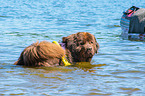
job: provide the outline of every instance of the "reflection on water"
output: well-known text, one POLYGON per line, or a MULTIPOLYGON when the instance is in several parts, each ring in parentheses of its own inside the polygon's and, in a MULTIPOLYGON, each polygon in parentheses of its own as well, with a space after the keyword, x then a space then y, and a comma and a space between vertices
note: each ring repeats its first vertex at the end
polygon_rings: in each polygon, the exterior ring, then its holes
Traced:
POLYGON ((145 92, 145 83, 144 85, 145 77, 145 58, 144 60, 145 52, 145 42, 124 40, 120 38, 121 31, 120 24, 120 20, 123 11, 134 5, 138 7, 144 7, 145 1, 143 0, 139 3, 134 0, 130 1, 122 0, 118 1, 114 0, 68 0, 67 1, 61 0, 29 0, 29 2, 26 0, 1 0, 0 9, 0 77, 0 96, 18 96, 16 95, 24 96, 56 96, 60 95, 65 96, 91 96, 89 95, 96 96, 144 96, 145 92), (81 62, 76 64, 76 65, 64 67, 65 66, 53 67, 38 67, 40 68, 27 67, 12 65, 18 58, 23 49, 38 40, 40 41, 45 40, 52 42, 53 41, 61 41, 63 36, 64 37, 77 32, 81 32, 86 31, 92 33, 96 37, 98 42, 100 46, 99 53, 94 56, 91 63, 85 62, 81 62))
POLYGON ((76 67, 85 71, 91 72, 95 72, 96 71, 96 67, 99 67, 107 65, 105 64, 92 64, 89 62, 79 62, 75 64, 74 67, 76 67))
POLYGON ((123 91, 125 91, 121 93, 130 94, 136 91, 137 91, 141 90, 137 88, 125 88, 121 87, 120 89, 123 91))

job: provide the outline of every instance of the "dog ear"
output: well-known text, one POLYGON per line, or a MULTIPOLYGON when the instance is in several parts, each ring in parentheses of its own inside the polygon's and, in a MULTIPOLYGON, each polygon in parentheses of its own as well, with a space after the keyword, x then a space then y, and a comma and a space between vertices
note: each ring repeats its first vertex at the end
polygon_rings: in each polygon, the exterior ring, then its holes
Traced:
POLYGON ((63 37, 62 39, 62 43, 65 43, 65 47, 67 47, 67 41, 68 41, 67 37, 63 37))
POLYGON ((67 43, 67 37, 63 37, 62 40, 63 43, 67 43))

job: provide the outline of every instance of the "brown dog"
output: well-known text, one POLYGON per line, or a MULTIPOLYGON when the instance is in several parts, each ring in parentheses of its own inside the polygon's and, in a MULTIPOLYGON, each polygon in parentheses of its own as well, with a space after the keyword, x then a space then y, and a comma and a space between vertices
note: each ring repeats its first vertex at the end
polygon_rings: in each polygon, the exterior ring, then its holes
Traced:
POLYGON ((60 46, 53 43, 52 43, 45 41, 33 43, 33 44, 25 48, 22 52, 19 58, 14 64, 16 65, 33 66, 52 66, 65 65, 64 62, 65 61, 61 58, 65 56, 70 63, 77 62, 90 62, 95 53, 97 53, 99 46, 94 36, 91 34, 87 32, 81 32, 74 34, 70 35, 67 37, 63 37, 63 41, 61 42, 65 43, 65 50, 61 47, 60 46))
POLYGON ((90 62, 95 53, 97 53, 98 49, 99 49, 99 45, 96 40, 94 36, 94 35, 91 34, 87 32, 78 32, 78 33, 70 35, 67 37, 63 37, 63 43, 65 43, 65 47, 68 54, 71 54, 72 58, 72 62, 90 62))
POLYGON ((61 49, 63 48, 53 43, 47 42, 48 41, 43 41, 39 43, 39 42, 34 43, 31 45, 25 48, 22 52, 19 58, 14 64, 17 65, 32 66, 52 66, 63 65, 62 60, 62 55, 63 57, 65 53, 64 49, 61 49))

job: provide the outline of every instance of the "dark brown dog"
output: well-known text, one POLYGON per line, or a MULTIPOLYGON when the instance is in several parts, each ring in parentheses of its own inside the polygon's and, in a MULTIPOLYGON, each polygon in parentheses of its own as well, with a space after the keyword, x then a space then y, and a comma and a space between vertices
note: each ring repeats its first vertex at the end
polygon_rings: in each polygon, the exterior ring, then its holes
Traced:
POLYGON ((78 33, 70 35, 67 37, 63 37, 63 41, 62 39, 63 43, 67 44, 65 46, 65 47, 68 54, 71 54, 72 58, 72 62, 90 62, 95 53, 97 53, 98 49, 99 49, 99 45, 96 40, 94 36, 94 35, 91 34, 87 32, 78 32, 78 33))
POLYGON ((48 41, 43 41, 39 43, 39 42, 34 43, 23 50, 19 58, 14 64, 17 65, 32 66, 53 66, 62 65, 62 56, 66 55, 65 54, 65 52, 63 48, 53 43, 47 42, 48 41))
POLYGON ((70 35, 67 37, 63 37, 63 43, 65 43, 65 50, 61 47, 60 46, 53 43, 52 43, 45 41, 33 43, 33 44, 25 48, 22 52, 19 58, 14 64, 16 65, 33 66, 53 66, 64 65, 64 63, 62 59, 63 56, 67 57, 67 59, 70 63, 77 62, 90 62, 95 53, 97 53, 99 46, 94 36, 91 34, 87 32, 81 32, 74 34, 70 35))

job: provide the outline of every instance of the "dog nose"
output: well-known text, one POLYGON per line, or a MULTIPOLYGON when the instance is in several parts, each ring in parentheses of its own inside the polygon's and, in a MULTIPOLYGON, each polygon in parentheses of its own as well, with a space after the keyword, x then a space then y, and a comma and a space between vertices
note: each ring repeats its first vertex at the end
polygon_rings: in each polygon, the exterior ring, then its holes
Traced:
POLYGON ((86 49, 88 50, 86 51, 91 51, 92 49, 92 47, 90 47, 86 49))

